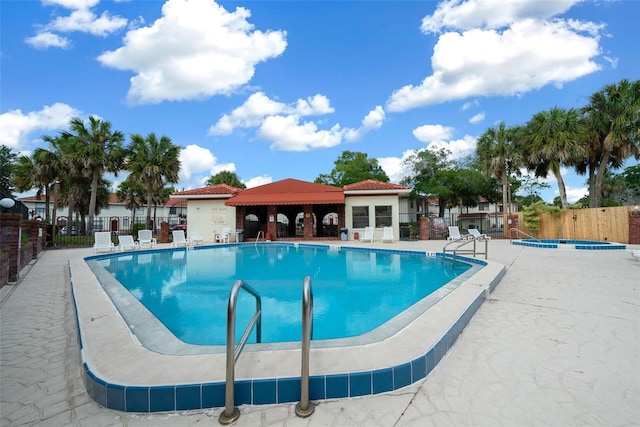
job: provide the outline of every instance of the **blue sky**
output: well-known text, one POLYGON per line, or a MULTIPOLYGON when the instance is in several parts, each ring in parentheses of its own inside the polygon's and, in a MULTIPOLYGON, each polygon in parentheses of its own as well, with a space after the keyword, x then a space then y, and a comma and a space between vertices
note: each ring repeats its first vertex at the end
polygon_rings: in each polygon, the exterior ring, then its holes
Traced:
MULTIPOLYGON (((312 181, 321 173, 329 173, 343 150, 364 152, 378 160, 394 183, 407 173, 401 161, 416 150, 430 146, 446 146, 458 157, 475 152, 476 138, 501 121, 513 126, 526 123, 535 113, 555 107, 579 107, 606 84, 640 77, 640 38, 637 27, 640 5, 638 1, 519 0, 379 1, 231 1, 192 0, 136 1, 65 0, 3 0, 0 4, 1 23, 0 130, 1 143, 25 155, 46 144, 39 138, 65 130, 71 117, 97 115, 125 134, 164 134, 181 147, 182 169, 177 189, 199 188, 210 175, 231 169, 250 187, 290 177, 312 181)), ((586 194, 585 178, 567 170, 564 174, 571 202, 586 194)), ((542 195, 549 202, 557 193, 556 179, 549 177, 551 188, 542 195)), ((125 177, 110 177, 116 185, 125 177)))

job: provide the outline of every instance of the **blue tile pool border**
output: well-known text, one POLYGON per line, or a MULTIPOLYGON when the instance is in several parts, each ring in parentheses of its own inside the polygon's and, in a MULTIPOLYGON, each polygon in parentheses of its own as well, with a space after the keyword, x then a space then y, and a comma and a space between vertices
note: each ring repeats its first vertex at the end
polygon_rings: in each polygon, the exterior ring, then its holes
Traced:
MULTIPOLYGON (((310 400, 317 400, 372 395, 398 390, 427 377, 456 342, 458 337, 484 302, 487 294, 493 290, 504 274, 504 270, 490 283, 487 289, 481 291, 437 342, 422 355, 404 363, 374 370, 310 376, 310 400)), ((105 407, 119 411, 145 413, 190 410, 223 407, 225 398, 225 381, 216 382, 181 384, 155 386, 127 385, 108 383, 94 374, 82 355, 84 383, 88 394, 98 403, 105 407)), ((273 378, 235 381, 234 405, 250 404, 254 405, 288 403, 299 400, 300 386, 300 377, 273 378)), ((79 340, 81 351, 83 346, 72 276, 71 281, 71 288, 79 340)), ((416 251, 407 251, 387 249, 367 248, 360 250, 416 254, 416 251)), ((463 261, 486 265, 485 261, 460 256, 463 261)), ((427 253, 426 256, 443 256, 439 253, 427 253)), ((99 255, 85 258, 100 258, 99 255)), ((348 250, 359 250, 350 246, 348 250)))
POLYGON ((626 249, 626 245, 618 243, 610 242, 564 239, 542 239, 538 240, 528 239, 522 240, 515 240, 511 242, 514 245, 539 248, 558 249, 561 245, 565 245, 573 246, 575 250, 622 250, 626 249))

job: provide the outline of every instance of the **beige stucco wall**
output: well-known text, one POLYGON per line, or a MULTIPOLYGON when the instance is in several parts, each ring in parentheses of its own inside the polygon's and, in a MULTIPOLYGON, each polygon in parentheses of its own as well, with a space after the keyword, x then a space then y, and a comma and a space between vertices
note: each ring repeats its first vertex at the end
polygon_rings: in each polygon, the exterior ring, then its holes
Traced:
MULTIPOLYGON (((365 229, 361 228, 353 228, 352 208, 355 206, 369 206, 369 225, 375 227, 375 206, 392 206, 392 226, 394 230, 394 241, 399 239, 399 197, 395 194, 393 195, 357 196, 345 196, 345 218, 346 226, 349 230, 348 236, 349 240, 354 240, 354 232, 358 232, 361 238, 365 229)), ((379 241, 381 240, 383 228, 376 228, 374 234, 374 240, 379 241)))
POLYGON ((221 233, 224 227, 228 227, 231 230, 230 241, 235 241, 236 237, 235 232, 236 226, 235 211, 235 207, 225 206, 226 199, 207 200, 189 199, 187 213, 188 236, 199 236, 206 243, 213 243, 215 234, 221 233))

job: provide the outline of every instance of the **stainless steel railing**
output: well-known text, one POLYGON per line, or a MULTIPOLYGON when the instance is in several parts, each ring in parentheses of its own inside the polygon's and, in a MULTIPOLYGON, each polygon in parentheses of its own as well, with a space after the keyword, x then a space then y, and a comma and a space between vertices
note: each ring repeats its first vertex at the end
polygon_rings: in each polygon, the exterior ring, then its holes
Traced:
POLYGON ((313 296, 310 276, 305 276, 303 283, 302 304, 302 329, 301 358, 301 395, 300 402, 296 405, 295 410, 296 415, 303 418, 309 417, 314 411, 314 405, 309 400, 309 370, 310 344, 313 334, 313 296))
POLYGON ((509 234, 510 242, 512 241, 512 231, 516 231, 514 232, 518 233, 518 238, 520 234, 524 234, 524 235, 533 239, 536 241, 541 242, 540 240, 533 236, 523 231, 518 228, 512 228, 509 230, 509 234))
POLYGON ((227 318, 226 351, 226 376, 225 399, 225 408, 219 417, 219 422, 224 425, 228 425, 237 420, 240 415, 239 409, 234 406, 235 363, 241 353, 254 326, 256 327, 256 341, 261 343, 261 298, 258 292, 241 280, 237 280, 234 284, 231 290, 228 303, 227 318), (242 288, 256 298, 256 309, 252 318, 246 328, 236 348, 235 342, 236 309, 238 294, 242 288))

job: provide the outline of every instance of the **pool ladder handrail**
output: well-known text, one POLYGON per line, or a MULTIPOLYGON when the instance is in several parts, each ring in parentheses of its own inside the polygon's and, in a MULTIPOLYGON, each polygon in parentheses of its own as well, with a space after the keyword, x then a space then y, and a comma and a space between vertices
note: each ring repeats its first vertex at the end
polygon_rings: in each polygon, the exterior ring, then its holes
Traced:
POLYGON ((447 260, 446 254, 448 251, 452 252, 451 261, 452 259, 452 265, 455 264, 457 254, 466 254, 473 255, 474 258, 477 255, 484 255, 486 260, 488 257, 488 239, 482 238, 483 237, 476 238, 472 237, 467 239, 459 240, 455 240, 446 244, 443 248, 442 255, 443 253, 443 259, 447 260), (483 241, 485 245, 484 252, 478 251, 476 245, 477 241, 483 241), (473 243, 473 249, 459 249, 462 247, 470 243, 473 243), (458 243, 459 244, 452 249, 447 249, 450 245, 458 243))
POLYGON ((531 235, 523 231, 516 227, 509 229, 509 234, 510 244, 512 241, 512 231, 516 231, 514 232, 518 233, 518 238, 520 233, 524 234, 526 236, 531 238, 536 241, 540 243, 544 243, 542 241, 531 235))
POLYGON ((310 347, 310 342, 313 338, 313 295, 310 276, 305 276, 303 282, 302 305, 302 332, 301 355, 301 395, 300 402, 296 405, 295 410, 296 415, 302 418, 308 417, 314 412, 315 406, 309 401, 309 369, 310 347))
POLYGON ((264 238, 264 233, 261 229, 260 231, 258 231, 256 238, 256 239, 255 243, 256 247, 259 240, 261 234, 262 234, 264 238))
MULTIPOLYGON (((226 376, 225 397, 225 408, 219 416, 220 424, 227 425, 232 423, 240 417, 240 410, 234 406, 234 398, 235 364, 255 324, 257 328, 256 334, 257 342, 261 342, 261 298, 258 292, 254 290, 242 280, 238 280, 234 284, 230 293, 227 317, 226 376), (235 330, 235 313, 238 294, 241 289, 245 289, 256 298, 256 310, 243 335, 237 347, 234 352, 235 330)), ((313 338, 313 295, 310 276, 305 276, 303 281, 302 304, 301 385, 301 398, 295 409, 296 415, 303 418, 308 417, 313 414, 315 407, 309 400, 309 372, 310 342, 313 338)))
POLYGON ((231 290, 228 303, 227 318, 226 353, 226 374, 225 397, 225 408, 219 416, 219 422, 224 425, 232 424, 240 415, 239 409, 234 406, 234 396, 235 364, 243 349, 255 325, 256 329, 256 342, 261 343, 261 298, 258 292, 252 288, 242 280, 237 280, 234 284, 231 290), (239 292, 243 289, 254 296, 256 301, 256 309, 253 316, 247 326, 237 346, 235 344, 236 306, 239 292))

